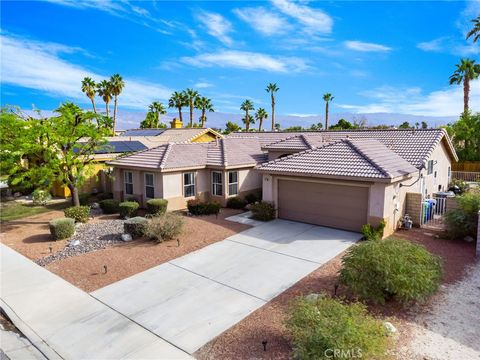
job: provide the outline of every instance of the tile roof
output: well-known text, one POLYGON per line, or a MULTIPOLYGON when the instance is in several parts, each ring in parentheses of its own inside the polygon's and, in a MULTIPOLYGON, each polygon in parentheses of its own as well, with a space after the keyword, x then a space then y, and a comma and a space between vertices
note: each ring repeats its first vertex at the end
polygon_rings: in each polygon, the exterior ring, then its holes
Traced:
POLYGON ((146 129, 130 129, 126 130, 119 134, 119 136, 125 137, 126 136, 157 136, 161 134, 168 129, 163 128, 159 128, 155 129, 148 128, 146 129))

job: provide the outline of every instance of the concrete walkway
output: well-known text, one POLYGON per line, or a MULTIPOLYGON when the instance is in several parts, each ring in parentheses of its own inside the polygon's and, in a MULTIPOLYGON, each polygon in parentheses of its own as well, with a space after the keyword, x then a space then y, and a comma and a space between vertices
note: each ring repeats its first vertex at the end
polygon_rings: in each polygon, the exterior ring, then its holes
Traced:
POLYGON ((15 325, 46 358, 52 359, 192 359, 188 354, 91 296, 0 243, 1 282, 0 305, 15 325))
POLYGON ((361 238, 360 234, 284 220, 275 220, 255 227, 226 239, 93 292, 92 295, 151 331, 189 353, 192 353, 310 273, 320 266, 346 249, 361 238))

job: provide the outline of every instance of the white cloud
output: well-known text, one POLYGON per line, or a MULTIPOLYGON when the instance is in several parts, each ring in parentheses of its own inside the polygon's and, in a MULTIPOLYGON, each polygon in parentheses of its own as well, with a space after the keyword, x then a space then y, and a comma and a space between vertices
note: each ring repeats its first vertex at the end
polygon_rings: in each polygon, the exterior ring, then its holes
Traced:
POLYGON ((198 82, 194 84, 194 88, 209 88, 214 86, 213 84, 206 82, 200 81, 202 82, 198 82))
POLYGON ((257 7, 253 8, 237 8, 232 11, 242 20, 249 24, 253 28, 257 31, 267 36, 276 35, 282 34, 289 30, 290 26, 286 20, 283 17, 269 11, 263 7, 257 7))
POLYGON ((352 41, 345 41, 344 44, 348 49, 361 52, 388 52, 392 50, 392 48, 384 45, 373 43, 358 41, 350 40, 352 41))
MULTIPOLYGON (((68 62, 59 57, 63 53, 74 53, 78 48, 64 46, 60 44, 44 43, 23 39, 1 34, 0 38, 2 46, 1 79, 2 83, 38 90, 47 94, 67 100, 71 99, 85 103, 89 102, 80 89, 81 80, 87 76, 97 81, 109 77, 107 75, 94 73, 80 66, 68 62)), ((126 86, 119 98, 120 106, 143 109, 154 100, 167 100, 172 91, 162 85, 125 78, 126 86)))
POLYGON ((417 44, 417 48, 427 52, 449 53, 453 55, 467 56, 477 54, 480 52, 480 44, 468 43, 464 41, 459 41, 449 36, 445 36, 430 40, 432 41, 421 42, 417 44))
POLYGON ((228 46, 233 46, 233 41, 229 34, 233 31, 232 24, 220 14, 202 11, 197 15, 198 22, 199 21, 206 27, 207 33, 216 38, 224 44, 228 46))
POLYGON ((308 32, 315 33, 331 33, 333 25, 333 19, 323 11, 319 9, 315 9, 305 5, 288 0, 272 0, 273 5, 277 7, 281 12, 295 19, 303 25, 308 32))
POLYGON ((296 57, 274 57, 270 55, 259 53, 230 50, 225 50, 214 53, 206 53, 191 57, 182 57, 181 61, 187 64, 198 67, 213 67, 211 66, 230 67, 251 70, 261 70, 273 72, 297 72, 307 69, 308 67, 304 60, 296 57))

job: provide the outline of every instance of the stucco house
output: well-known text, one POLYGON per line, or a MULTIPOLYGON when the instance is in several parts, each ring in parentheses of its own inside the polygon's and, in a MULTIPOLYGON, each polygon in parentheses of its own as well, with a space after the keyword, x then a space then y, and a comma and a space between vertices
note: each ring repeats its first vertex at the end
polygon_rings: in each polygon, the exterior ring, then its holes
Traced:
POLYGON ((171 143, 108 162, 115 169, 114 196, 119 199, 135 197, 143 204, 149 197, 161 197, 169 200, 169 210, 184 208, 188 199, 216 200, 224 205, 229 196, 245 196, 249 192, 262 191, 263 200, 275 204, 279 218, 288 219, 359 232, 361 226, 366 223, 376 225, 383 219, 386 223, 386 234, 393 232, 399 220, 405 213, 407 193, 419 193, 425 199, 437 192, 446 190, 450 181, 451 163, 458 160, 455 151, 447 133, 442 129, 410 130, 367 130, 285 133, 280 132, 236 133, 225 138, 205 144, 181 144, 171 143))

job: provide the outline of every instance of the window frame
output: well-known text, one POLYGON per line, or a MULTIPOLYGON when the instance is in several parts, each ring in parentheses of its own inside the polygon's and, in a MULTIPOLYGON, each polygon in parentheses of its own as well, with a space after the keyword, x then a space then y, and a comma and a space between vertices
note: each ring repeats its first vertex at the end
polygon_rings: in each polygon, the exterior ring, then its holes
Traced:
POLYGON ((211 187, 212 195, 220 197, 223 196, 224 192, 224 185, 223 172, 221 171, 212 171, 211 174, 211 187), (220 182, 214 182, 215 174, 218 174, 219 176, 220 182), (220 189, 220 193, 216 193, 215 189, 216 190, 218 190, 219 187, 220 189))
POLYGON ((434 161, 432 160, 428 160, 427 165, 427 175, 431 175, 433 172, 434 165, 434 161))
POLYGON ((239 192, 239 171, 237 170, 233 170, 235 171, 229 171, 228 174, 228 192, 229 196, 238 196, 239 192), (231 182, 230 179, 230 174, 232 174, 235 173, 236 175, 236 180, 235 182, 231 182), (231 192, 231 187, 232 185, 236 185, 236 192, 234 193, 231 192))
POLYGON ((133 178, 133 172, 131 171, 124 171, 124 191, 125 195, 133 195, 134 191, 133 178), (127 185, 131 185, 131 194, 127 189, 127 185), (127 175, 128 174, 130 174, 131 180, 131 182, 128 182, 127 175))
POLYGON ((189 172, 183 172, 182 175, 183 195, 184 198, 191 198, 196 196, 196 173, 195 171, 191 171, 189 172), (188 174, 192 174, 192 179, 193 183, 189 184, 186 184, 185 179, 185 175, 187 175, 188 174), (193 189, 193 195, 188 195, 187 197, 186 187, 192 187, 193 189))
POLYGON ((153 173, 146 173, 148 172, 144 173, 144 188, 145 198, 147 199, 151 199, 155 198, 155 174, 153 173), (152 188, 153 192, 153 197, 149 197, 147 194, 147 187, 152 188), (152 177, 152 185, 147 185, 147 175, 151 175, 152 177))

